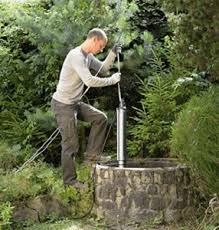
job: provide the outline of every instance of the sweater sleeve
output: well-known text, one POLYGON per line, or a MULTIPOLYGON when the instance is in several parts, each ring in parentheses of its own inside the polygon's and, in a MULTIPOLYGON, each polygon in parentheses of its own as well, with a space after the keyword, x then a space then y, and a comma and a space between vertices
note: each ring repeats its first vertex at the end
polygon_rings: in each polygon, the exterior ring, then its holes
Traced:
POLYGON ((111 67, 115 59, 116 55, 115 56, 114 52, 110 51, 108 55, 104 61, 101 61, 97 59, 93 54, 91 57, 91 59, 90 68, 96 71, 97 72, 99 71, 100 67, 101 69, 100 73, 101 72, 107 72, 111 67), (101 65, 103 67, 101 68, 101 67, 101 65))
POLYGON ((71 63, 74 70, 86 86, 91 87, 102 87, 110 85, 113 85, 114 83, 112 79, 112 77, 101 78, 93 76, 86 65, 82 57, 78 56, 72 56, 72 59, 71 63))

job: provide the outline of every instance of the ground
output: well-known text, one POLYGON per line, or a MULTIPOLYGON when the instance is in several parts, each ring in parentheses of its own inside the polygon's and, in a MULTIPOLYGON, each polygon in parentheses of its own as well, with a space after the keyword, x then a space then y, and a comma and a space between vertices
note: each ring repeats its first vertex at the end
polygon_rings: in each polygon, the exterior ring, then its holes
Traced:
MULTIPOLYGON (((194 229, 194 223, 189 222, 185 223, 173 223, 169 225, 165 225, 158 223, 148 223, 143 225, 133 224, 133 223, 128 225, 116 224, 115 223, 110 225, 100 221, 90 218, 91 219, 77 220, 70 220, 68 219, 52 223, 48 223, 36 224, 23 229, 28 230, 79 230, 190 230, 194 229)), ((208 228, 208 230, 213 230, 213 228, 208 228)))

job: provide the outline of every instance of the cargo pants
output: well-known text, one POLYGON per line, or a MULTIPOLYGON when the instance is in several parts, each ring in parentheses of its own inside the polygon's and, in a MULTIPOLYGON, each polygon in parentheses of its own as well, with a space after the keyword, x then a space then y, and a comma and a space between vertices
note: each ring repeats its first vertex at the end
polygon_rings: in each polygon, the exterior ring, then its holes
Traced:
POLYGON ((57 122, 61 135, 62 139, 61 143, 62 149, 61 158, 61 162, 63 170, 63 176, 64 184, 71 184, 71 181, 76 179, 77 177, 74 158, 78 152, 79 148, 79 140, 77 130, 77 118, 87 122, 91 122, 92 127, 89 136, 86 151, 87 154, 92 153, 100 154, 103 150, 103 144, 107 127, 107 118, 105 114, 92 106, 83 102, 78 102, 74 104, 64 104, 53 99, 52 98, 51 104, 52 110, 57 122))

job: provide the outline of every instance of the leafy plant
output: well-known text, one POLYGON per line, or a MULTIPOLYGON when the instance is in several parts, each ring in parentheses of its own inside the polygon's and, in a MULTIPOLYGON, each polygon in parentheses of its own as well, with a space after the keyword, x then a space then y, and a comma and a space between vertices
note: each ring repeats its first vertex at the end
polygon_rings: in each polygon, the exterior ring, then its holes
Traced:
POLYGON ((203 0, 188 1, 186 0, 178 1, 180 0, 159 0, 159 2, 162 2, 163 8, 168 18, 169 24, 172 29, 174 35, 175 45, 175 49, 178 54, 181 58, 178 60, 180 65, 191 71, 196 69, 200 72, 205 72, 205 78, 212 82, 217 82, 219 74, 219 64, 218 59, 219 55, 218 48, 219 47, 218 43, 217 35, 218 21, 219 15, 217 10, 218 6, 218 1, 216 0, 209 1, 203 0))
POLYGON ((23 158, 22 154, 24 153, 21 150, 21 146, 19 145, 15 145, 11 147, 9 147, 8 143, 1 141, 0 144, 0 168, 4 170, 8 170, 13 168, 17 166, 22 162, 23 158))
POLYGON ((22 171, 16 173, 14 171, 5 173, 6 172, 1 172, 0 179, 0 190, 2 191, 0 195, 0 202, 11 202, 28 200, 32 199, 37 196, 46 194, 49 195, 54 196, 60 200, 63 204, 69 206, 69 211, 70 209, 72 215, 77 216, 81 216, 87 213, 93 204, 93 184, 92 179, 90 176, 91 167, 87 166, 83 166, 77 165, 78 180, 88 183, 90 186, 90 188, 84 191, 79 191, 71 187, 65 188, 63 184, 62 178, 62 174, 60 169, 55 169, 47 164, 40 162, 36 162, 25 167, 22 171))
POLYGON ((32 198, 40 194, 44 194, 52 192, 53 185, 58 178, 58 177, 54 170, 50 167, 44 163, 35 163, 34 167, 30 165, 19 172, 15 174, 14 170, 5 174, 0 175, 1 178, 0 183, 0 187, 1 191, 3 191, 0 195, 0 201, 10 201, 23 200, 28 198, 32 198))
POLYGON ((219 192, 219 181, 215 178, 218 178, 219 173, 218 142, 219 135, 218 130, 218 116, 219 100, 218 87, 211 87, 208 92, 199 97, 195 96, 188 103, 184 110, 183 109, 173 127, 171 146, 171 155, 177 157, 188 165, 192 172, 196 181, 197 186, 199 190, 208 195, 219 192))
POLYGON ((10 220, 12 216, 13 211, 13 207, 10 202, 2 202, 4 203, 0 203, 0 228, 1 230, 3 226, 3 229, 11 229, 10 226, 10 220))
MULTIPOLYGON (((33 113, 26 111, 24 113, 25 117, 26 118, 22 119, 17 115, 7 110, 3 111, 0 116, 3 121, 1 125, 0 124, 1 130, 1 138, 7 139, 10 144, 17 146, 19 146, 20 150, 23 154, 22 155, 22 159, 25 160, 35 153, 35 149, 38 149, 49 137, 57 127, 56 122, 51 112, 52 111, 44 111, 40 109, 36 109, 33 113)), ((60 136, 53 142, 46 151, 45 155, 47 160, 57 164, 60 154, 59 155, 60 149, 60 136), (58 154, 54 154, 55 151, 58 154)))
POLYGON ((172 123, 175 119, 176 114, 178 110, 176 104, 177 91, 173 86, 176 76, 172 76, 171 72, 165 67, 165 63, 162 58, 164 51, 162 47, 158 45, 155 49, 152 49, 152 53, 150 75, 149 79, 145 79, 144 81, 140 80, 141 86, 140 84, 139 91, 142 97, 140 101, 140 108, 136 108, 137 116, 133 119, 137 122, 129 130, 130 135, 129 139, 129 143, 128 147, 130 155, 136 155, 143 151, 143 156, 157 157, 168 156, 169 150, 169 142, 171 131, 171 127, 172 123))
POLYGON ((130 129, 130 133, 133 137, 133 141, 130 141, 129 150, 130 154, 135 154, 140 153, 141 148, 143 148, 144 154, 151 157, 158 157, 167 156, 169 152, 169 139, 171 132, 171 125, 175 118, 176 104, 174 99, 176 95, 172 87, 172 82, 163 80, 158 76, 154 81, 148 82, 143 82, 140 92, 143 97, 141 103, 142 109, 136 109, 138 117, 135 117, 136 125, 130 129))

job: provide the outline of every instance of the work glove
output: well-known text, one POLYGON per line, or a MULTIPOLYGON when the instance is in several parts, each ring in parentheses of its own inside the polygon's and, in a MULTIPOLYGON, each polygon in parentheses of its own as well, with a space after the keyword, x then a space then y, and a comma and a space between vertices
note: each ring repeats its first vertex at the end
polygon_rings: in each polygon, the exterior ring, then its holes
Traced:
POLYGON ((118 73, 114 73, 111 77, 112 83, 115 84, 119 82, 121 78, 121 73, 117 72, 118 73))
POLYGON ((117 55, 119 53, 121 53, 122 49, 122 45, 120 43, 116 43, 116 45, 115 43, 112 49, 113 52, 117 55))

